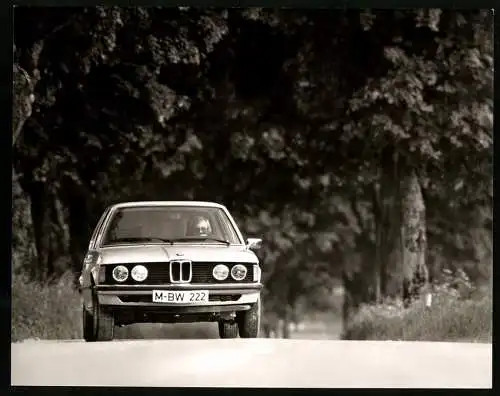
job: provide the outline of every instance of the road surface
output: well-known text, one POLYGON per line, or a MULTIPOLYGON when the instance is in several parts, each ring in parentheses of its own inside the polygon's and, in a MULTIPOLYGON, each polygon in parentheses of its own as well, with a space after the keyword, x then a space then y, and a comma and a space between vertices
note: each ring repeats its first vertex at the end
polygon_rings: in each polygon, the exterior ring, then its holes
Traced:
POLYGON ((118 340, 111 342, 87 343, 78 340, 66 341, 27 341, 11 345, 11 385, 111 386, 234 387, 294 387, 311 388, 352 387, 361 388, 384 387, 453 388, 492 388, 492 344, 377 341, 291 340, 271 339, 207 339, 203 340, 186 339, 182 340, 118 340))

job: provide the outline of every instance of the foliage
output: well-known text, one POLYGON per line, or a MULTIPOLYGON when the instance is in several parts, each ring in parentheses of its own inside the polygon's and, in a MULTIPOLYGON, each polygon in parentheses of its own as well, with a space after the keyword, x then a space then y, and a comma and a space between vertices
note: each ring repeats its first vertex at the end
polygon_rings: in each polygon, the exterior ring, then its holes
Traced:
POLYGON ((475 289, 463 271, 458 271, 456 275, 446 269, 443 282, 437 285, 433 294, 431 307, 426 307, 424 299, 416 301, 411 307, 404 309, 401 300, 389 301, 380 305, 365 305, 360 309, 344 331, 343 338, 361 340, 397 340, 420 341, 469 341, 492 342, 492 290, 488 288, 475 289))
POLYGON ((59 279, 51 284, 41 284, 26 274, 15 274, 12 281, 12 307, 11 338, 13 342, 36 338, 41 339, 68 339, 81 338, 81 303, 79 294, 74 288, 74 275, 68 272, 59 279))
MULTIPOLYGON (((492 16, 490 11, 424 10, 333 10, 328 12, 263 9, 124 8, 112 7, 44 9, 33 7, 15 9, 15 65, 30 75, 36 100, 14 148, 14 167, 26 204, 15 207, 17 241, 31 234, 37 253, 23 265, 44 277, 70 269, 78 273, 91 231, 106 204, 135 199, 192 199, 220 201, 230 207, 247 236, 262 236, 266 242, 259 254, 263 262, 267 309, 293 310, 294 303, 304 297, 316 300, 343 271, 363 274, 363 288, 373 288, 374 251, 378 218, 372 196, 382 180, 383 157, 398 152, 416 171, 425 196, 430 262, 436 271, 452 262, 476 280, 489 277, 492 247, 492 16)), ((16 103, 27 103, 29 90, 21 90, 16 103)), ((16 242, 16 252, 25 248, 16 242)))
POLYGON ((25 70, 24 70, 14 63, 13 72, 13 102, 12 125, 12 131, 13 143, 15 142, 27 118, 31 117, 32 109, 32 104, 34 100, 33 91, 33 85, 31 79, 25 70))
POLYGON ((28 267, 29 268, 36 265, 36 249, 34 242, 29 198, 19 185, 18 177, 13 170, 12 179, 12 227, 15 231, 12 235, 12 267, 13 271, 28 267))

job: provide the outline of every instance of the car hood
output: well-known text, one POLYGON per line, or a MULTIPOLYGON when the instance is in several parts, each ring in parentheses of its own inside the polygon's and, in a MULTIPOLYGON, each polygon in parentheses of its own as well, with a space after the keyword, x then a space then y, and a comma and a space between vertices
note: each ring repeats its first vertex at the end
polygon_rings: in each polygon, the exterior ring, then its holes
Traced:
POLYGON ((187 259, 196 262, 237 262, 258 263, 257 257, 252 251, 248 250, 244 246, 204 245, 191 246, 184 244, 176 245, 135 245, 106 247, 99 250, 103 264, 127 263, 146 262, 163 262, 178 259, 187 259))

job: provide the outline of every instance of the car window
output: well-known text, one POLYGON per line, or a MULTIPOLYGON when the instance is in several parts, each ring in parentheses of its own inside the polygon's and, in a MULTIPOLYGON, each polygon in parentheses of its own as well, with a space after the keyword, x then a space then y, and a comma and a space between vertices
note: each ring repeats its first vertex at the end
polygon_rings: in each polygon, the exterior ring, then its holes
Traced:
POLYGON ((159 243, 163 241, 179 240, 184 238, 199 239, 204 243, 218 243, 217 240, 226 241, 233 244, 241 243, 238 238, 237 234, 224 211, 220 208, 206 207, 181 207, 166 206, 162 207, 138 207, 122 208, 115 212, 103 239, 103 245, 138 242, 159 243))
POLYGON ((90 249, 94 244, 96 240, 98 235, 99 235, 107 217, 111 209, 111 207, 107 207, 100 218, 99 218, 98 222, 95 227, 90 240, 88 247, 90 249))
POLYGON ((218 210, 216 218, 218 223, 221 228, 224 235, 230 235, 227 240, 232 240, 237 241, 233 243, 240 243, 238 236, 234 228, 229 219, 226 215, 222 210, 218 210))

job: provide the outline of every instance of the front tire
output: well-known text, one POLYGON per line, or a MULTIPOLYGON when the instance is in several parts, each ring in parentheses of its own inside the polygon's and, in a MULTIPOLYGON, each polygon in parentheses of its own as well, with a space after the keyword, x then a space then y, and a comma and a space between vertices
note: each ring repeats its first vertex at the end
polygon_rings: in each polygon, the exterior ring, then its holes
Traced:
POLYGON ((232 338, 237 338, 238 334, 238 325, 236 322, 232 321, 227 321, 223 320, 218 322, 219 336, 221 339, 232 338))
POLYGON ((101 307, 97 306, 98 315, 97 318, 96 341, 109 341, 113 340, 114 336, 114 331, 115 323, 113 313, 104 311, 101 307))
POLYGON ((237 320, 240 338, 257 338, 259 335, 261 316, 261 310, 260 297, 250 310, 238 313, 237 320))
POLYGON ((82 316, 83 333, 83 337, 86 342, 91 342, 96 341, 95 323, 94 319, 94 315, 86 310, 84 306, 82 304, 82 310, 83 318, 82 316))

